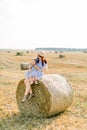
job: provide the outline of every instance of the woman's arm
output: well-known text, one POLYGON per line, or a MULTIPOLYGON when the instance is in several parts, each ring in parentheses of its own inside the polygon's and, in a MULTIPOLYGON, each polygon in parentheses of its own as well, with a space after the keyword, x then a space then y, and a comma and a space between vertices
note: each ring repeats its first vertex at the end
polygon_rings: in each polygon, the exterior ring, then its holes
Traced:
POLYGON ((36 64, 32 65, 38 70, 40 70, 40 69, 36 64))
POLYGON ((48 69, 48 65, 47 64, 43 67, 42 71, 45 73, 47 73, 48 69))

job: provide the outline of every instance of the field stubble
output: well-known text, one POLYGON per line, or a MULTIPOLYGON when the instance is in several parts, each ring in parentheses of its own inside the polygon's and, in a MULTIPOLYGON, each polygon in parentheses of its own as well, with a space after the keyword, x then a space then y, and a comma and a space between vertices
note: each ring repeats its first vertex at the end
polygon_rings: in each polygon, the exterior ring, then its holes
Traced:
POLYGON ((20 68, 20 63, 23 62, 30 62, 31 56, 32 54, 34 58, 37 55, 34 52, 26 53, 25 52, 23 56, 16 56, 15 53, 17 52, 12 52, 8 53, 3 51, 4 52, 0 52, 0 126, 1 130, 49 130, 86 130, 87 128, 87 54, 82 52, 78 53, 64 53, 65 57, 66 58, 58 58, 59 54, 59 53, 56 54, 52 52, 47 53, 46 56, 49 65, 48 68, 48 73, 57 73, 63 76, 68 80, 72 87, 74 92, 74 97, 72 105, 68 108, 65 112, 57 114, 56 116, 44 119, 42 117, 41 119, 30 117, 23 115, 21 115, 18 109, 17 103, 16 100, 16 89, 18 84, 20 80, 24 78, 24 75, 25 71, 21 71, 20 68))

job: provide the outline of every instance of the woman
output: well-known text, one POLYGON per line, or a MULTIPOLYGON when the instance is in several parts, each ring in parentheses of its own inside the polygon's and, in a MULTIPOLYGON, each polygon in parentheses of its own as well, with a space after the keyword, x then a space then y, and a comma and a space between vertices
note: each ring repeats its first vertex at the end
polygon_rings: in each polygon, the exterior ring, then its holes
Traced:
POLYGON ((46 71, 47 69, 47 62, 44 58, 44 52, 42 51, 41 50, 38 54, 37 58, 36 58, 35 62, 32 63, 32 68, 30 72, 29 73, 27 72, 25 76, 26 76, 24 82, 26 87, 23 99, 22 98, 22 103, 26 101, 27 99, 27 95, 30 94, 29 98, 28 99, 28 100, 32 98, 34 95, 33 90, 32 92, 31 84, 34 82, 38 83, 36 81, 40 79, 46 71))

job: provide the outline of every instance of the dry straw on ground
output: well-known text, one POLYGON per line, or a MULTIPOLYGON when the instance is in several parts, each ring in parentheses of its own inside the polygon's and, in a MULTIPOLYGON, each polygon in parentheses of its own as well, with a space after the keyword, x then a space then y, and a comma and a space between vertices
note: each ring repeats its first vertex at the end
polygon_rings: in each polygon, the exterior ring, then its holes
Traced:
POLYGON ((31 116, 42 117, 48 117, 56 114, 63 111, 71 105, 73 100, 73 92, 71 87, 69 83, 61 76, 57 74, 46 74, 48 75, 44 75, 43 78, 39 81, 39 85, 37 85, 33 84, 32 87, 34 94, 35 92, 35 98, 34 96, 31 100, 24 102, 26 103, 21 103, 21 100, 24 94, 25 89, 24 80, 24 79, 19 82, 16 93, 17 102, 20 112, 24 114, 28 114, 26 115, 33 117, 31 116))

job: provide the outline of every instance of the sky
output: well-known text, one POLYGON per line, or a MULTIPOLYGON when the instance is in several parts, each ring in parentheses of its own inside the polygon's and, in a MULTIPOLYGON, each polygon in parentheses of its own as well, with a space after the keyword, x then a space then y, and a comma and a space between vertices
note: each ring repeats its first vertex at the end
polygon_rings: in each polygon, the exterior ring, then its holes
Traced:
POLYGON ((0 48, 3 49, 33 49, 42 47, 46 47, 65 48, 87 48, 87 0, 0 0, 0 48))

